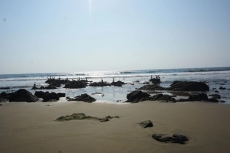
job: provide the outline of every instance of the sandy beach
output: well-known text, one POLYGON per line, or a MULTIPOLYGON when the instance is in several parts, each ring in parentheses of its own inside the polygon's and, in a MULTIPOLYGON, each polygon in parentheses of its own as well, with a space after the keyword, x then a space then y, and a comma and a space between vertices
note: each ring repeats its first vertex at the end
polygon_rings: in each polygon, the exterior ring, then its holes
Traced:
POLYGON ((151 153, 156 152, 161 153, 200 152, 204 153, 229 152, 230 148, 229 141, 230 133, 229 129, 230 125, 230 105, 198 102, 174 103, 163 103, 155 101, 147 101, 135 104, 116 104, 73 102, 66 102, 63 98, 58 102, 52 102, 44 103, 40 102, 34 103, 4 103, 0 108, 0 153, 42 153, 46 152, 53 153, 74 153, 78 152, 95 153, 140 152, 151 153), (75 113, 84 113, 88 115, 97 117, 118 116, 121 118, 114 118, 107 122, 101 122, 94 120, 75 120, 63 122, 55 121, 59 116, 72 114, 75 113), (186 135, 189 139, 188 143, 184 145, 158 142, 151 137, 152 134, 161 134, 159 133, 172 134, 181 134, 186 135), (147 120, 151 120, 154 123, 154 127, 143 129, 137 123, 147 120))

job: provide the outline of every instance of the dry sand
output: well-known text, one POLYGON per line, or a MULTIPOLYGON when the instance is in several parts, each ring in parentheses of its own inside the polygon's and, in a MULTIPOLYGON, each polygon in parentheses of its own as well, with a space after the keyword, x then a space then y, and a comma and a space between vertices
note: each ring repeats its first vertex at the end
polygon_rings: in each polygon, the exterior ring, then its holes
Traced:
POLYGON ((168 153, 179 153, 181 152, 186 153, 190 152, 199 153, 214 153, 218 152, 225 153, 230 152, 230 105, 193 102, 194 103, 164 103, 147 101, 135 104, 105 104, 77 102, 66 102, 62 99, 60 102, 46 103, 7 103, 0 107, 0 152, 3 153, 77 153, 121 153, 125 152, 146 153, 168 153), (174 134, 174 133, 186 135, 190 140, 186 145, 162 143, 156 141, 150 136, 155 133, 159 133, 174 134), (101 122, 93 120, 76 120, 63 122, 53 121, 60 116, 73 114, 71 113, 84 113, 87 115, 98 117, 113 116, 117 115, 121 117, 112 119, 108 122, 101 122), (154 123, 154 127, 143 129, 137 123, 145 120, 150 120, 154 123), (46 106, 48 104, 51 106, 46 106))

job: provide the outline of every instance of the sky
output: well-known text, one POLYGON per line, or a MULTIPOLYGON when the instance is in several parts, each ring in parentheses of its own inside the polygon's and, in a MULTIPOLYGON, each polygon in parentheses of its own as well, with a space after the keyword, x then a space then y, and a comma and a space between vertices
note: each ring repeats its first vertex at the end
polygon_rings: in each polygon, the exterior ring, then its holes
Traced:
POLYGON ((73 72, 90 71, 127 70, 152 69, 187 68, 202 67, 225 67, 230 66, 230 0, 33 0, 0 0, 0 74, 21 73, 73 72))

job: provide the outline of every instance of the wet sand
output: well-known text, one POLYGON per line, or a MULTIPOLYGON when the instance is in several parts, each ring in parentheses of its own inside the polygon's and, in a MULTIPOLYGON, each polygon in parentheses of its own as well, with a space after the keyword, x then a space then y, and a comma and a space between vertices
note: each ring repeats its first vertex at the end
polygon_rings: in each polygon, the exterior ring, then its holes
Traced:
POLYGON ((61 99, 59 102, 39 103, 7 103, 0 107, 0 153, 42 153, 46 152, 53 153, 74 153, 78 152, 91 153, 122 153, 133 152, 138 153, 140 152, 151 153, 155 152, 160 153, 186 153, 191 152, 214 153, 218 152, 225 153, 229 152, 230 148, 229 142, 230 134, 230 105, 197 102, 175 103, 165 103, 148 101, 135 104, 108 104, 76 102, 67 102, 61 99), (186 135, 189 139, 188 143, 184 145, 156 142, 150 135, 159 133, 172 134, 181 134, 186 135), (64 115, 70 115, 73 113, 84 113, 88 115, 97 117, 118 116, 121 118, 114 118, 107 122, 101 122, 93 120, 76 120, 63 122, 53 121, 58 117, 64 115), (150 120, 154 123, 154 127, 143 129, 137 123, 145 120, 150 120))

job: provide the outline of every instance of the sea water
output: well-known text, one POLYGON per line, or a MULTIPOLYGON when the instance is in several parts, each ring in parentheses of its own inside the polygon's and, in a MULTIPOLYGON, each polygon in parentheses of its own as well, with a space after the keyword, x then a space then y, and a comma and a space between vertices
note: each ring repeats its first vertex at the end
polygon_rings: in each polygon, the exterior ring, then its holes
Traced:
MULTIPOLYGON (((86 93, 92 96, 97 99, 97 102, 107 102, 122 103, 126 101, 126 95, 131 92, 145 85, 144 82, 148 82, 151 77, 155 77, 155 75, 159 75, 161 78, 161 86, 165 87, 169 87, 173 81, 199 81, 206 82, 210 89, 206 94, 215 94, 215 91, 219 91, 217 94, 221 95, 221 101, 225 101, 226 104, 230 104, 230 67, 216 67, 212 68, 195 68, 173 69, 164 69, 142 70, 116 71, 95 71, 85 72, 63 73, 42 73, 20 74, 0 74, 0 88, 6 87, 10 87, 10 89, 0 89, 0 93, 3 92, 13 92, 19 89, 26 89, 33 93, 36 91, 31 89, 35 82, 39 86, 44 86, 48 85, 45 82, 48 77, 52 77, 64 79, 68 78, 69 80, 88 79, 89 81, 98 82, 102 80, 112 83, 113 78, 117 81, 122 81, 127 83, 121 87, 108 86, 104 87, 95 87, 87 86, 86 88, 74 89, 69 89, 63 88, 64 85, 56 89, 50 90, 42 90, 44 91, 55 92, 59 92, 66 93, 66 97, 74 97, 84 93, 86 93), (227 89, 224 90, 220 90, 219 87, 223 87, 227 89), (100 94, 92 94, 94 93, 102 93, 100 94)), ((164 94, 174 95, 167 91, 163 91, 164 94)), ((186 96, 177 96, 177 98, 186 98, 186 96)), ((157 93, 149 93, 153 95, 157 93)))

